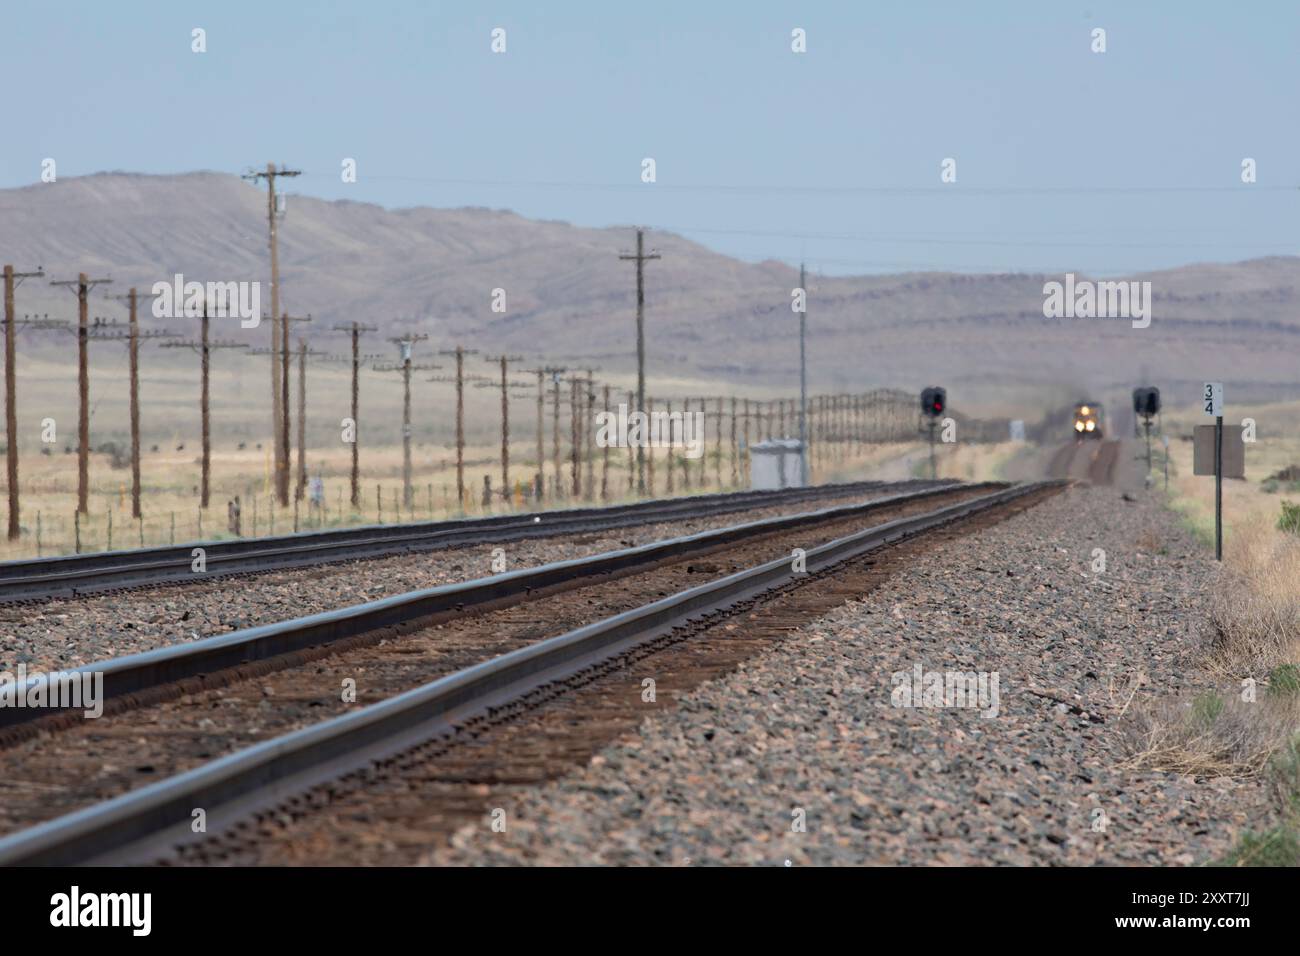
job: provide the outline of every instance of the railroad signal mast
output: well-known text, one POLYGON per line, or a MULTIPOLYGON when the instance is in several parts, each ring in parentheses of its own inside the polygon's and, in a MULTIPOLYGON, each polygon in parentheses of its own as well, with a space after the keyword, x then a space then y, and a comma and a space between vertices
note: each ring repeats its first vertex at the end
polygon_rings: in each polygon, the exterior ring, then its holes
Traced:
POLYGON ((1158 388, 1148 386, 1135 388, 1132 393, 1134 413, 1136 417, 1141 419, 1146 441, 1146 461, 1148 480, 1151 472, 1151 429, 1152 419, 1161 413, 1160 393, 1158 388))
POLYGON ((933 386, 923 389, 921 396, 921 410, 927 421, 929 437, 931 478, 935 479, 937 475, 937 466, 935 446, 935 432, 938 421, 947 411, 946 388, 933 386))
POLYGON ((24 316, 20 323, 15 314, 15 291, 25 278, 44 278, 45 274, 40 267, 31 272, 16 272, 11 264, 6 264, 3 271, 4 324, 5 328, 6 431, 7 437, 6 458, 8 493, 8 540, 17 540, 21 533, 18 479, 18 449, 16 397, 16 327, 20 324, 26 328, 64 328, 66 323, 56 320, 24 316))

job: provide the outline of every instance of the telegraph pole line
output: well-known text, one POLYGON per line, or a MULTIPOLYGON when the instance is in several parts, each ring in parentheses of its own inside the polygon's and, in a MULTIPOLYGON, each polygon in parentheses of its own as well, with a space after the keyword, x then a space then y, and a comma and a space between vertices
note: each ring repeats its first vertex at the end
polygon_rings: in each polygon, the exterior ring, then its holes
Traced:
POLYGON ((200 497, 200 507, 207 510, 210 500, 210 461, 211 453, 210 430, 210 353, 217 349, 248 349, 247 343, 227 340, 211 341, 210 336, 210 319, 208 313, 208 304, 205 299, 200 320, 200 340, 171 341, 162 343, 162 348, 185 347, 199 352, 201 359, 201 394, 200 398, 202 453, 200 497))
MULTIPOLYGON (((360 336, 366 332, 377 331, 377 327, 359 322, 354 320, 346 325, 332 327, 336 331, 349 333, 351 342, 351 417, 353 425, 353 437, 351 452, 350 498, 353 509, 360 509, 361 501, 359 470, 359 374, 362 357, 360 351, 360 336)), ((378 357, 366 355, 366 361, 372 361, 378 357)))
POLYGON ((99 285, 111 283, 112 279, 89 279, 85 273, 80 273, 77 280, 51 282, 52 286, 71 288, 75 287, 78 298, 78 356, 79 412, 78 436, 79 442, 78 471, 78 513, 88 515, 89 402, 88 351, 88 297, 91 289, 99 285))
POLYGON ((400 363, 373 366, 375 371, 399 371, 403 373, 404 389, 403 437, 403 504, 408 510, 413 506, 411 448, 411 415, 410 376, 412 371, 421 370, 438 370, 442 366, 434 365, 413 365, 412 360, 412 350, 415 343, 429 339, 426 334, 410 334, 405 336, 390 338, 389 341, 399 346, 400 363))
MULTIPOLYGON (((644 230, 639 228, 637 232, 637 245, 635 254, 620 254, 619 259, 636 261, 636 325, 638 378, 637 391, 638 410, 645 411, 645 346, 644 323, 644 262, 661 259, 661 255, 655 251, 648 254, 644 252, 644 230)), ((637 494, 644 497, 646 491, 644 447, 638 447, 636 458, 637 462, 637 494)))
MULTIPOLYGON (((276 180, 281 177, 291 178, 301 175, 301 171, 288 169, 268 162, 265 171, 249 171, 242 178, 255 184, 264 179, 267 185, 267 206, 271 279, 271 303, 272 353, 277 356, 288 347, 276 318, 280 316, 277 218, 279 214, 276 190, 276 180)), ((288 414, 287 386, 282 384, 281 376, 287 369, 287 361, 271 362, 271 380, 275 458, 278 491, 282 480, 281 506, 288 505, 288 443, 280 438, 285 433, 288 414)))
POLYGON ((466 490, 464 478, 464 452, 465 442, 464 419, 464 384, 467 380, 474 381, 485 381, 483 376, 472 375, 466 376, 464 372, 464 356, 468 354, 477 354, 477 350, 458 346, 453 350, 443 350, 439 354, 454 355, 456 359, 456 373, 454 377, 432 377, 428 381, 441 382, 454 382, 456 387, 456 450, 457 460, 456 471, 458 511, 463 512, 466 502, 466 490))
MULTIPOLYGON (((514 383, 509 380, 509 363, 522 361, 522 357, 503 355, 486 356, 485 361, 494 364, 499 364, 500 374, 502 437, 501 451, 502 473, 502 493, 506 502, 510 503, 509 464, 509 388, 513 386, 522 387, 522 383, 514 383)), ((483 387, 491 387, 487 383, 483 383, 483 387)))
MULTIPOLYGON (((174 333, 162 330, 149 330, 142 334, 139 330, 138 321, 139 296, 136 288, 132 286, 127 295, 109 297, 127 303, 129 312, 128 331, 125 338, 128 343, 129 357, 130 420, 131 442, 132 500, 132 517, 137 520, 142 517, 141 502, 140 433, 139 375, 139 339, 165 338, 174 337, 174 333)), ((91 337, 122 339, 121 335, 103 334, 91 337)))
MULTIPOLYGON (((32 272, 16 272, 10 263, 4 266, 4 291, 6 414, 6 430, 7 436, 6 457, 8 492, 8 540, 17 540, 21 533, 18 479, 18 452, 16 396, 16 340, 15 289, 26 278, 44 278, 43 268, 32 272)), ((44 319, 28 319, 25 315, 23 323, 25 327, 44 328, 61 328, 65 323, 44 319)))

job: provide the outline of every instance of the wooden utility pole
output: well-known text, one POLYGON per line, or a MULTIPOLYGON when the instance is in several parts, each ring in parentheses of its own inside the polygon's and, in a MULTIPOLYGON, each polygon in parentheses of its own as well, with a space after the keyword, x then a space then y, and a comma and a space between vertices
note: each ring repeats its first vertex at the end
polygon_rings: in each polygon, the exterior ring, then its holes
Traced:
MULTIPOLYGON (((638 410, 645 411, 645 345, 644 322, 644 262, 661 259, 661 255, 654 251, 648 254, 644 252, 644 229, 637 229, 637 245, 635 254, 620 254, 619 259, 636 261, 636 329, 638 374, 637 383, 637 400, 638 410)), ((637 490, 639 495, 644 496, 646 491, 644 456, 644 447, 637 447, 637 490)))
POLYGON ((750 469, 751 454, 750 415, 750 400, 746 397, 743 401, 743 437, 745 452, 742 461, 744 476, 747 484, 752 481, 752 473, 750 469))
POLYGON ((723 411, 723 398, 719 396, 716 401, 715 436, 715 450, 714 473, 715 481, 721 491, 722 485, 721 469, 722 465, 722 433, 723 411))
MULTIPOLYGON (((351 342, 351 417, 353 424, 353 437, 351 452, 350 498, 353 509, 361 509, 361 496, 359 474, 359 377, 360 365, 363 358, 360 352, 360 337, 363 333, 377 330, 376 326, 365 324, 354 320, 346 325, 334 326, 334 331, 349 333, 351 342)), ((365 360, 374 361, 378 356, 366 355, 365 360)))
POLYGON ((730 400, 730 464, 731 484, 733 488, 739 486, 738 465, 737 426, 737 398, 733 395, 730 400))
POLYGON ((666 451, 666 464, 665 468, 666 478, 666 496, 672 497, 675 491, 674 462, 674 449, 672 444, 674 439, 672 419, 672 401, 666 402, 667 418, 669 433, 664 443, 666 451))
POLYGON ((808 447, 807 398, 806 328, 807 302, 808 296, 804 263, 800 265, 800 289, 803 290, 804 306, 799 315, 800 368, 799 438, 801 446, 801 483, 805 486, 810 485, 810 467, 808 447))
POLYGON ((412 360, 412 350, 415 343, 429 339, 426 334, 410 334, 405 336, 390 338, 389 341, 399 346, 400 362, 395 364, 373 365, 375 371, 399 371, 403 373, 404 389, 403 437, 403 506, 409 510, 413 505, 411 449, 411 407, 410 376, 412 371, 421 370, 438 370, 442 366, 434 365, 413 365, 412 360))
POLYGON ((456 360, 456 373, 454 377, 445 377, 435 376, 428 380, 432 382, 454 382, 456 387, 456 453, 457 459, 456 472, 458 511, 463 511, 467 502, 464 474, 464 453, 465 441, 464 418, 464 385, 467 380, 476 381, 485 381, 483 376, 472 375, 466 376, 464 372, 464 356, 468 354, 477 354, 477 350, 457 346, 454 350, 445 350, 439 353, 445 355, 454 355, 456 360))
POLYGON ((592 500, 594 496, 594 439, 595 435, 594 422, 595 401, 594 372, 600 369, 590 367, 585 369, 586 375, 585 384, 581 386, 585 416, 585 422, 580 428, 579 436, 582 441, 582 454, 585 458, 585 479, 583 496, 585 500, 592 500))
POLYGON ((305 453, 306 399, 306 360, 309 355, 316 357, 327 353, 309 349, 305 338, 300 338, 298 352, 298 409, 297 478, 295 494, 295 500, 302 500, 306 494, 307 472, 305 453))
POLYGON ((571 477, 572 495, 575 500, 581 498, 581 454, 579 421, 582 405, 580 376, 574 375, 570 381, 571 388, 570 401, 571 413, 570 430, 571 452, 571 477))
MULTIPOLYGON (((610 454, 610 444, 607 440, 603 448, 603 456, 600 500, 609 501, 609 476, 610 454)), ((610 387, 607 383, 603 388, 603 402, 604 410, 607 420, 610 413, 610 387)))
MULTIPOLYGON (((524 371, 535 373, 537 377, 536 437, 538 501, 545 495, 545 470, 544 429, 545 379, 548 375, 557 376, 566 370, 562 368, 551 366, 541 366, 524 371)), ((558 463, 556 473, 558 480, 558 463)))
MULTIPOLYGON (((33 272, 15 273, 13 265, 4 265, 5 374, 6 388, 6 427, 7 439, 6 454, 8 497, 8 540, 17 540, 21 534, 18 476, 18 451, 16 393, 16 327, 18 323, 15 313, 15 289, 26 278, 43 278, 45 274, 40 268, 33 272)), ((66 323, 24 316, 24 327, 45 328, 62 328, 66 323)))
MULTIPOLYGON (((627 489, 629 493, 635 488, 635 451, 630 439, 627 446, 628 468, 627 489)), ((647 462, 647 482, 650 495, 653 496, 653 448, 647 462)), ((642 437, 645 441, 649 440, 649 429, 651 420, 650 407, 650 399, 647 397, 647 408, 643 410, 646 417, 646 427, 642 437)), ((630 390, 627 394, 627 407, 630 414, 633 408, 634 394, 630 390)))
POLYGON ((586 471, 584 487, 585 499, 589 501, 594 499, 594 426, 595 392, 592 371, 588 370, 586 385, 586 410, 583 434, 584 453, 586 457, 586 471))
MULTIPOLYGON (((141 500, 140 429, 139 376, 139 340, 145 339, 174 337, 174 333, 162 330, 149 330, 143 333, 139 332, 138 317, 139 296, 136 288, 132 287, 127 295, 111 297, 119 301, 126 302, 129 310, 128 331, 125 336, 106 333, 92 334, 92 338, 125 338, 128 344, 129 356, 129 371, 132 491, 132 515, 136 520, 142 517, 141 500)), ((97 331, 106 327, 98 324, 97 331)), ((117 323, 108 323, 113 327, 117 323)))
MULTIPOLYGON (((652 443, 646 461, 647 495, 651 498, 655 497, 655 448, 652 443)), ((645 409, 646 421, 645 439, 649 444, 653 420, 653 411, 654 401, 652 397, 647 396, 645 409)), ((635 471, 631 458, 629 464, 629 480, 628 484, 629 492, 633 490, 635 471)), ((629 392, 629 408, 632 407, 634 397, 633 393, 629 392)), ((631 450, 629 445, 629 454, 631 450)))
POLYGON ((501 392, 501 453, 502 475, 502 493, 508 505, 510 500, 509 465, 509 388, 514 387, 526 387, 524 383, 511 382, 508 377, 509 373, 508 363, 522 361, 522 357, 503 355, 486 356, 485 360, 490 363, 499 365, 500 373, 499 385, 495 386, 487 383, 480 383, 481 387, 499 387, 501 392))
MULTIPOLYGON (((679 457, 682 468, 682 488, 683 492, 689 492, 691 489, 691 469, 690 460, 686 457, 684 447, 683 452, 679 457)), ((690 414, 690 400, 688 398, 682 400, 682 415, 683 433, 682 438, 685 438, 686 419, 690 414)))
POLYGON ((560 407, 561 401, 561 392, 560 385, 565 368, 551 368, 553 405, 552 410, 552 432, 553 444, 552 449, 554 480, 554 495, 557 500, 563 497, 563 485, 561 479, 560 407))
POLYGON ((281 506, 288 506, 289 447, 287 439, 288 406, 287 385, 281 381, 282 375, 287 374, 288 361, 283 357, 287 350, 287 323, 276 323, 280 315, 278 244, 277 218, 280 214, 277 201, 276 180, 281 177, 298 177, 302 172, 268 163, 264 171, 249 171, 241 177, 255 184, 264 179, 267 185, 267 207, 271 280, 271 300, 272 354, 281 358, 271 363, 271 379, 273 422, 273 445, 275 449, 275 471, 281 506))
POLYGON ((110 278, 89 280, 86 273, 80 273, 77 280, 51 282, 51 286, 75 287, 78 298, 78 358, 79 414, 78 436, 79 444, 78 467, 78 513, 88 515, 89 400, 88 357, 89 324, 88 309, 88 298, 90 290, 99 285, 112 283, 110 278))
POLYGON ((162 343, 162 348, 183 347, 198 351, 201 358, 201 394, 200 398, 202 453, 200 497, 200 509, 208 509, 210 501, 210 459, 211 453, 210 430, 210 353, 217 349, 248 349, 248 343, 225 340, 210 340, 210 319, 208 313, 208 304, 205 300, 200 318, 200 340, 171 341, 162 343))
POLYGON ((291 316, 286 312, 280 313, 279 324, 280 355, 279 360, 281 371, 280 379, 281 391, 281 430, 277 438, 280 453, 280 467, 277 473, 277 494, 283 506, 288 506, 291 465, 291 429, 292 415, 290 401, 290 359, 291 345, 290 322, 311 322, 311 316, 291 316))

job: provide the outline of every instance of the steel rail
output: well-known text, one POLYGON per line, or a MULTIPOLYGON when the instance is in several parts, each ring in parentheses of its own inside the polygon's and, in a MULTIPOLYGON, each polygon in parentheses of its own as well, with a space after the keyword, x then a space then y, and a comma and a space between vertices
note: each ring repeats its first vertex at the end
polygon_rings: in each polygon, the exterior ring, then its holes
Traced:
POLYGON ((0 604, 93 594, 97 592, 195 580, 193 548, 203 548, 206 577, 315 566, 328 563, 470 545, 599 531, 661 521, 708 517, 760 507, 818 500, 897 486, 901 489, 952 485, 956 482, 915 481, 895 483, 870 481, 771 491, 730 492, 605 507, 568 509, 407 524, 376 525, 231 541, 193 541, 181 545, 0 562, 0 604))
POLYGON ((912 517, 898 519, 825 543, 806 552, 806 572, 795 572, 789 558, 776 559, 478 664, 387 700, 253 746, 147 786, 0 839, 0 865, 61 865, 145 859, 170 847, 197 839, 190 829, 194 808, 204 808, 212 833, 249 814, 376 760, 387 758, 418 743, 453 733, 457 726, 547 684, 560 680, 672 631, 692 619, 717 614, 771 590, 865 554, 1012 501, 1027 494, 1068 484, 1060 480, 1017 486, 912 517))
MULTIPOLYGON (((808 512, 756 520, 638 546, 410 592, 352 606, 84 665, 78 668, 31 676, 17 693, 29 694, 37 684, 48 688, 60 681, 72 686, 86 674, 98 683, 102 676, 101 703, 195 677, 205 682, 224 671, 379 631, 426 627, 465 613, 505 607, 578 586, 581 582, 620 576, 766 534, 822 524, 964 490, 1005 486, 997 482, 972 485, 949 485, 808 512)), ((77 706, 0 707, 0 729, 81 708, 77 706)), ((67 703, 65 696, 46 692, 45 698, 67 703)))

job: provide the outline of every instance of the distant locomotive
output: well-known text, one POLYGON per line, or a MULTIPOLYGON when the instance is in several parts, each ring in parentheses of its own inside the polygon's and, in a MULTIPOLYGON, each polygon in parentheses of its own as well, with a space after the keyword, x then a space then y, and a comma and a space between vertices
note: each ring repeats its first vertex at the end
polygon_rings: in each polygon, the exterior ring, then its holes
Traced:
POLYGON ((1100 404, 1093 402, 1083 402, 1075 405, 1072 421, 1076 439, 1101 439, 1103 435, 1103 410, 1100 404))

